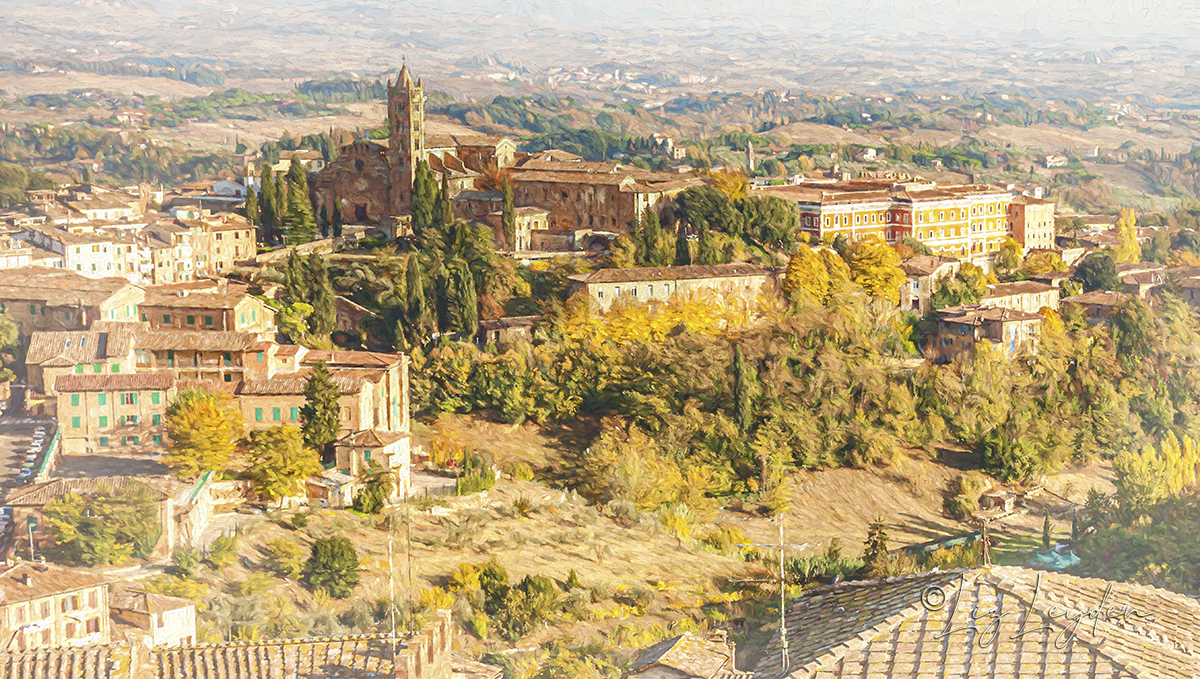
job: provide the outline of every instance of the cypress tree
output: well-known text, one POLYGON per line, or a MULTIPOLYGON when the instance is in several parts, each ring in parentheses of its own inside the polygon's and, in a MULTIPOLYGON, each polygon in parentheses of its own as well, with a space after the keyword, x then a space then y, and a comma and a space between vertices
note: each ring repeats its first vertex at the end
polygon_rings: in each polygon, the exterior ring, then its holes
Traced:
POLYGON ((319 254, 313 253, 308 257, 307 271, 309 299, 314 310, 308 320, 311 332, 317 336, 329 336, 336 327, 336 312, 335 295, 329 275, 328 270, 319 254))
POLYGON ((259 226, 261 223, 261 215, 260 215, 256 191, 252 188, 248 188, 244 209, 247 219, 252 225, 259 226))
POLYGON ((871 577, 877 578, 886 577, 890 570, 890 557, 888 547, 888 538, 882 517, 878 517, 870 524, 867 538, 864 544, 864 568, 871 577))
POLYGON ((674 264, 677 266, 686 266, 691 264, 692 260, 689 243, 684 233, 680 232, 677 237, 675 245, 675 259, 674 264))
POLYGON ((260 209, 260 218, 262 238, 264 243, 274 242, 274 232, 277 226, 278 213, 275 198, 276 194, 274 184, 274 180, 269 165, 264 164, 261 169, 261 189, 262 203, 260 209))
POLYGON ((436 193, 431 171, 426 161, 420 161, 415 170, 412 197, 412 213, 414 234, 419 237, 424 229, 433 225, 436 193))
POLYGON ((1042 543, 1044 551, 1049 551, 1051 544, 1051 522, 1049 514, 1046 512, 1044 519, 1042 531, 1042 543))
POLYGON ((503 198, 502 217, 502 231, 505 242, 505 246, 510 250, 516 250, 517 248, 515 229, 515 213, 513 188, 509 179, 506 175, 501 182, 501 190, 503 198))
POLYGON ((343 220, 340 205, 340 199, 335 192, 333 196, 333 204, 331 220, 332 233, 333 237, 341 237, 343 230, 343 220))
POLYGON ((740 345, 734 345, 733 374, 734 382, 733 386, 734 418, 743 432, 749 429, 753 420, 753 402, 755 395, 757 378, 753 370, 748 364, 740 345))
POLYGON ((273 237, 275 242, 282 242, 284 234, 283 230, 286 217, 288 192, 283 173, 278 172, 274 174, 274 180, 272 185, 274 190, 273 196, 275 216, 275 224, 273 228, 273 237))
POLYGON ((406 336, 410 346, 422 346, 433 332, 433 318, 426 299, 426 283, 419 258, 415 253, 409 257, 405 271, 406 283, 406 336))
POLYGON ((639 245, 641 264, 645 266, 657 267, 667 265, 670 261, 670 246, 662 229, 658 214, 647 207, 642 214, 637 232, 641 239, 639 245))
POLYGON ((289 254, 285 270, 285 289, 290 303, 308 302, 307 287, 307 274, 304 264, 294 247, 289 254))
POLYGON ((435 202, 434 218, 438 221, 439 225, 443 227, 453 223, 453 205, 450 198, 448 183, 448 173, 443 173, 440 190, 435 202))
POLYGON ((317 230, 314 212, 308 193, 307 176, 302 163, 293 158, 290 164, 287 176, 289 185, 286 216, 284 220, 284 231, 286 241, 290 244, 304 243, 314 240, 317 230))
POLYGON ((474 278, 467 262, 460 259, 454 262, 452 267, 454 296, 450 308, 450 325, 452 330, 472 338, 478 329, 478 306, 477 293, 474 278))
POLYGON ((340 390, 334 381, 326 363, 322 361, 316 364, 306 382, 304 393, 306 402, 300 409, 303 436, 306 443, 313 448, 323 453, 335 439, 340 426, 339 405, 340 390))

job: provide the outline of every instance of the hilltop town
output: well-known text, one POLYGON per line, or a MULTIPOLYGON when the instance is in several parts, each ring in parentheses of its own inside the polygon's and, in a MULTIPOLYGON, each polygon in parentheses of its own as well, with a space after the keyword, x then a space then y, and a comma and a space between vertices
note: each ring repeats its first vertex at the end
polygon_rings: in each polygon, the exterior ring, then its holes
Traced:
MULTIPOLYGON (((432 134, 425 82, 406 65, 384 85, 385 124, 366 133, 317 135, 238 152, 237 169, 171 185, 99 181, 113 160, 74 159, 71 182, 36 176, 0 210, 0 559, 0 676, 124 677, 713 677, 883 676, 916 676, 922 667, 972 667, 936 633, 957 623, 944 598, 969 578, 955 602, 1035 610, 1047 626, 989 663, 1009 676, 1034 663, 1050 676, 1123 671, 1181 677, 1200 668, 1191 639, 1198 565, 1176 550, 1196 512, 1200 237, 1193 212, 1068 213, 1042 183, 935 179, 881 162, 898 148, 844 147, 795 174, 761 170, 779 154, 748 132, 737 153, 701 155, 659 132, 630 161, 525 145, 521 139, 473 130, 432 134), (1063 606, 1075 613, 1112 593, 1126 618, 1064 635, 1063 606), (1128 621, 1133 611, 1161 616, 1153 630, 1128 621)), ((1047 153, 1044 170, 1077 161, 1047 153)), ((1016 635, 1015 616, 996 627, 1016 635)))

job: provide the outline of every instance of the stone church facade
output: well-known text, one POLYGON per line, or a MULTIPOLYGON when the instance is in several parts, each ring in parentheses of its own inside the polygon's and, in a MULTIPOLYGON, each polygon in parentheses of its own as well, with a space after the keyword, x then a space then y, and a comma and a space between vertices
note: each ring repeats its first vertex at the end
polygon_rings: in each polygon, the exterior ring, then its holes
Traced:
POLYGON ((328 217, 332 215, 334 195, 340 200, 341 215, 347 223, 376 224, 411 214, 413 181, 417 164, 422 161, 429 163, 438 183, 445 174, 453 194, 474 189, 478 174, 512 164, 516 146, 511 140, 482 136, 463 135, 427 138, 425 127, 425 95, 423 83, 419 78, 415 84, 405 65, 394 84, 389 79, 387 108, 389 136, 387 140, 360 139, 342 147, 337 158, 311 176, 310 183, 312 201, 315 211, 328 217))

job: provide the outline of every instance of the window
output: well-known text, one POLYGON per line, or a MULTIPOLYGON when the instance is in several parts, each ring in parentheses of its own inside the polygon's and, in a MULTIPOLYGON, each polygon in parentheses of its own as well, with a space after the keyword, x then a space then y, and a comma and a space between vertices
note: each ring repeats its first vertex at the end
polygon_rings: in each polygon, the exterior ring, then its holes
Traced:
POLYGON ((187 315, 186 318, 186 323, 189 325, 194 325, 195 323, 195 316, 193 315, 187 315))
POLYGON ((161 426, 162 422, 161 415, 155 413, 152 417, 152 426, 161 426))
POLYGON ((78 417, 72 417, 72 428, 76 429, 80 428, 80 418, 78 417))
POLYGON ((290 419, 293 421, 299 421, 298 407, 290 407, 290 419))
POLYGON ((141 321, 143 322, 147 322, 148 320, 147 315, 144 313, 142 313, 141 316, 141 321))
POLYGON ((262 408, 256 406, 255 411, 255 421, 259 422, 263 421, 263 413, 262 408))
POLYGON ((163 441, 163 437, 160 435, 153 435, 152 440, 155 445, 161 445, 163 441))
POLYGON ((122 416, 122 425, 135 426, 139 424, 139 420, 138 416, 134 415, 129 415, 125 416, 122 416))
POLYGON ((224 382, 231 383, 232 381, 232 375, 230 374, 225 374, 224 377, 224 382))
POLYGON ((259 351, 261 352, 257 352, 257 360, 261 363, 264 359, 264 352, 259 351))
POLYGON ((111 368, 111 372, 114 373, 119 373, 120 371, 120 366, 121 365, 113 363, 111 368))
POLYGON ((162 321, 165 325, 171 323, 171 316, 168 314, 164 314, 162 317, 162 321))
POLYGON ((30 314, 32 315, 36 315, 37 313, 37 309, 36 305, 31 304, 29 308, 30 308, 30 314))
POLYGON ((620 294, 620 288, 621 287, 618 286, 614 287, 614 298, 619 298, 620 294))
POLYGON ((151 403, 154 405, 160 405, 160 392, 151 392, 151 403))
POLYGON ((70 311, 66 311, 64 315, 65 319, 67 320, 71 320, 72 316, 72 312, 70 311))
POLYGON ((105 447, 109 446, 109 441, 108 437, 100 437, 99 440, 99 444, 101 447, 105 447))
POLYGON ((98 396, 98 405, 103 406, 107 405, 107 395, 101 392, 98 396))
POLYGON ((371 452, 370 450, 366 450, 365 452, 364 450, 364 459, 369 462, 371 459, 371 452))
POLYGON ((273 421, 281 421, 281 409, 278 407, 272 407, 272 417, 273 421))
POLYGON ((71 394, 71 406, 79 406, 80 402, 80 394, 71 394))
POLYGON ((102 364, 96 363, 98 364, 93 364, 93 372, 97 374, 102 373, 103 368, 102 364))
POLYGON ((100 621, 99 617, 91 619, 87 621, 87 625, 86 629, 89 634, 98 633, 100 632, 100 621))
POLYGON ((82 365, 76 365, 75 368, 74 372, 77 374, 82 374, 84 369, 82 365))
POLYGON ((213 317, 211 316, 206 316, 208 315, 204 316, 204 325, 207 326, 212 326, 213 324, 213 317))
POLYGON ((131 436, 130 438, 129 436, 132 445, 139 445, 141 439, 137 436, 131 436))
POLYGON ((257 321, 256 315, 257 317, 256 310, 252 309, 251 315, 252 319, 252 323, 257 321))
POLYGON ((245 315, 242 311, 239 315, 239 324, 245 325, 245 315))
POLYGON ((912 293, 916 294, 919 293, 919 281, 915 279, 911 281, 911 287, 912 293))
POLYGON ((108 416, 99 416, 98 421, 98 426, 101 428, 106 428, 108 425, 108 416))

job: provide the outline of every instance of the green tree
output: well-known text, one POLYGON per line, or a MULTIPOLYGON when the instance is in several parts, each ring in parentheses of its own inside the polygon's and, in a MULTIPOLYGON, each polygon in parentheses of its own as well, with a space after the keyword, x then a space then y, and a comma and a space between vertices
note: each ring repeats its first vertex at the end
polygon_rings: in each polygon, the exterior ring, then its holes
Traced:
POLYGON ((341 425, 338 400, 341 396, 341 392, 324 361, 318 361, 305 383, 305 405, 300 408, 304 441, 315 450, 322 452, 335 440, 341 425))
POLYGON ((692 264, 692 258, 690 245, 686 236, 681 230, 676 236, 674 266, 687 266, 692 264))
POLYGON ((1044 551, 1049 551, 1051 544, 1051 522, 1049 513, 1047 512, 1044 517, 1042 532, 1042 543, 1044 551))
POLYGON ((1001 245, 996 255, 995 261, 997 268, 1009 273, 1015 272, 1021 266, 1022 260, 1022 248, 1020 244, 1009 236, 1001 245))
POLYGON ((506 248, 513 250, 517 249, 516 238, 514 196, 512 183, 506 174, 500 183, 500 187, 503 198, 502 215, 501 220, 502 232, 506 248))
MULTIPOLYGON (((728 194, 713 186, 700 186, 686 189, 677 195, 674 201, 674 210, 684 224, 689 225, 703 236, 704 231, 709 229, 720 230, 730 234, 739 235, 743 232, 743 218, 728 194)), ((705 265, 719 262, 701 262, 697 262, 705 265)))
POLYGON ((724 263, 724 257, 720 249, 715 237, 710 228, 706 226, 702 226, 699 231, 698 244, 695 263, 701 265, 712 265, 724 263))
POLYGON ((282 502, 283 498, 305 494, 305 480, 322 472, 319 459, 313 450, 305 447, 302 432, 294 427, 281 426, 269 429, 252 431, 249 440, 250 465, 247 471, 255 490, 261 497, 282 502))
POLYGON ((262 202, 260 208, 261 237, 264 243, 270 243, 275 242, 275 236, 279 223, 280 215, 279 206, 276 201, 276 192, 270 164, 264 163, 260 169, 262 202))
POLYGON ((341 208, 341 200, 335 192, 332 199, 332 214, 330 218, 330 222, 332 231, 332 236, 336 238, 342 236, 344 223, 341 208))
POLYGON ((313 312, 308 321, 310 332, 314 335, 321 337, 329 337, 336 327, 337 313, 335 294, 328 270, 321 255, 315 252, 309 255, 306 269, 309 298, 309 303, 313 308, 313 312))
POLYGON ((184 388, 166 410, 166 429, 172 443, 162 461, 181 478, 194 478, 206 470, 222 471, 227 468, 244 425, 242 416, 231 396, 225 393, 193 388, 184 388))
POLYGON ((142 483, 129 484, 118 492, 105 483, 99 483, 93 491, 84 495, 68 492, 50 501, 42 511, 55 542, 50 554, 70 565, 94 566, 124 564, 131 555, 148 559, 161 536, 162 530, 158 511, 159 493, 142 483))
POLYGON ((317 539, 312 547, 310 557, 306 565, 309 586, 316 591, 322 591, 334 598, 343 599, 351 596, 360 579, 359 559, 353 546, 347 538, 340 536, 317 539))
POLYGON ((672 257, 671 242, 669 236, 663 230, 657 213, 647 206, 640 217, 634 231, 637 248, 637 259, 640 266, 656 267, 669 265, 672 257))
POLYGON ((463 259, 456 258, 444 264, 441 272, 438 299, 442 306, 439 310, 440 324, 443 331, 456 332, 472 338, 478 329, 478 300, 474 278, 467 263, 463 259))
POLYGON ((406 285, 405 336, 410 347, 423 346, 436 330, 436 320, 428 303, 427 283, 422 268, 419 256, 415 252, 407 259, 405 274, 406 285))
POLYGON ((253 188, 248 188, 245 203, 245 213, 248 220, 252 225, 261 226, 261 215, 258 204, 257 193, 253 188))
POLYGON ((353 509, 366 514, 377 514, 382 511, 394 487, 392 471, 380 468, 374 467, 362 478, 362 488, 353 500, 353 509))
POLYGON ((733 414, 735 420, 743 432, 749 430, 754 420, 754 400, 758 391, 757 376, 753 369, 747 362, 740 344, 735 344, 734 348, 732 369, 733 375, 733 414))
POLYGON ((638 256, 639 252, 639 246, 630 235, 622 234, 612 241, 605 263, 608 268, 631 268, 639 266, 638 256))
POLYGON ((445 226, 454 223, 453 210, 453 204, 450 196, 448 182, 448 173, 444 172, 441 175, 441 184, 440 189, 435 199, 434 212, 434 218, 439 226, 445 226))
POLYGON ((1137 297, 1128 300, 1114 311, 1111 319, 1113 331, 1113 337, 1117 355, 1131 366, 1141 359, 1151 355, 1154 347, 1155 322, 1149 307, 1137 297))
POLYGON ((1078 266, 1074 276, 1082 285, 1085 291, 1104 290, 1112 291, 1120 290, 1122 286, 1116 268, 1116 263, 1111 255, 1106 251, 1099 251, 1089 254, 1078 266))
POLYGON ((432 171, 426 161, 420 160, 415 168, 411 210, 414 234, 418 237, 422 236, 425 230, 434 226, 437 189, 432 171))
POLYGON ((986 433, 976 446, 984 470, 1007 483, 1023 483, 1033 476, 1039 465, 1040 460, 1033 449, 1033 445, 1028 437, 1008 433, 1003 426, 997 426, 986 433))
POLYGON ((285 290, 290 302, 295 303, 302 302, 307 303, 309 299, 307 281, 308 274, 303 261, 296 248, 291 248, 284 270, 285 290))
POLYGON ((283 222, 284 240, 289 244, 297 244, 313 241, 316 237, 317 229, 314 211, 309 197, 307 175, 302 162, 292 158, 287 175, 288 185, 287 209, 283 222))
POLYGON ((864 544, 864 569, 871 578, 881 578, 886 577, 890 574, 891 562, 888 546, 888 539, 885 523, 880 515, 869 525, 868 534, 864 544))

